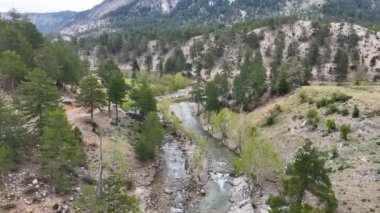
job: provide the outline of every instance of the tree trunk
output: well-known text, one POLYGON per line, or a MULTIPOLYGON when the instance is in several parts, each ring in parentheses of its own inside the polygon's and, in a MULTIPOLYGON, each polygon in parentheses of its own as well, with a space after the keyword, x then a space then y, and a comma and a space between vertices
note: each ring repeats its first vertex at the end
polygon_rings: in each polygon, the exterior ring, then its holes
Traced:
POLYGON ((101 129, 99 132, 99 155, 100 159, 99 166, 99 177, 97 189, 97 196, 101 196, 103 193, 103 166, 102 162, 103 158, 102 153, 102 138, 103 134, 101 129))
POLYGON ((93 113, 94 107, 92 103, 90 110, 91 118, 91 123, 93 123, 93 113))
POLYGON ((116 115, 116 124, 118 124, 118 105, 116 102, 115 106, 116 112, 115 111, 116 115))
POLYGON ((112 101, 108 100, 108 115, 110 119, 111 117, 111 102, 112 101))

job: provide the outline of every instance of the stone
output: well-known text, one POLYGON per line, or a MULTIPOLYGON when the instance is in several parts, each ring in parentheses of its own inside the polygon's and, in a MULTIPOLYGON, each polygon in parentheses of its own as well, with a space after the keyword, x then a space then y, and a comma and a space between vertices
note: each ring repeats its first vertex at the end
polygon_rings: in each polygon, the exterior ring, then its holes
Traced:
POLYGON ((33 179, 32 183, 33 185, 37 185, 38 183, 38 179, 33 179))
POLYGON ((200 192, 201 195, 204 196, 206 195, 206 191, 203 189, 201 189, 200 192))
POLYGON ((79 192, 80 192, 81 188, 80 187, 76 187, 74 190, 74 191, 79 192))
POLYGON ((70 197, 69 200, 72 201, 74 200, 74 197, 70 197))
POLYGON ((167 188, 165 188, 164 193, 167 194, 172 194, 173 192, 173 191, 167 188))

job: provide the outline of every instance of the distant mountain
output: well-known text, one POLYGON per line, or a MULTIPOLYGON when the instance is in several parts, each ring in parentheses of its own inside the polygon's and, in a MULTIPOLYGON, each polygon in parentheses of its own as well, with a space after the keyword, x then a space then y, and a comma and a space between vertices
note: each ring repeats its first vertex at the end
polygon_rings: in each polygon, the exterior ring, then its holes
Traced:
POLYGON ((25 13, 24 15, 28 17, 36 26, 38 30, 45 34, 48 34, 57 31, 63 27, 67 22, 74 18, 77 13, 78 12, 68 11, 61 11, 63 12, 49 13, 25 13))
POLYGON ((77 13, 72 12, 68 12, 41 14, 27 14, 43 33, 58 31, 63 35, 77 35, 96 32, 129 31, 141 28, 156 27, 162 27, 191 25, 216 24, 214 23, 229 24, 244 20, 254 19, 279 15, 296 15, 309 18, 318 17, 330 17, 348 19, 376 23, 380 23, 380 0, 106 0, 89 10, 77 13))

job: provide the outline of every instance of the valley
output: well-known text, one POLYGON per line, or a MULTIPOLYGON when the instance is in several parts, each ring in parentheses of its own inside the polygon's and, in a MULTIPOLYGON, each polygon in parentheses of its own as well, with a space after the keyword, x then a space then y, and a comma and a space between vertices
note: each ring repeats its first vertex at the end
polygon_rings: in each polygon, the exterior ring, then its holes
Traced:
POLYGON ((217 1, 193 0, 106 0, 90 9, 82 12, 36 13, 18 13, 16 9, 0 15, 0 212, 23 213, 49 212, 60 213, 78 212, 223 213, 380 212, 380 61, 379 0, 310 0, 304 1, 272 0, 268 1, 224 0, 217 1))

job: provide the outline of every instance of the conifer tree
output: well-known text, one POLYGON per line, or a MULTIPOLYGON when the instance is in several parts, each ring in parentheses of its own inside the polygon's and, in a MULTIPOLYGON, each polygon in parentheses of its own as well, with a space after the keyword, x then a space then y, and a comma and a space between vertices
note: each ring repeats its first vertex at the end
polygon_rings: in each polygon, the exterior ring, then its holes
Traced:
POLYGON ((127 86, 125 82, 124 78, 121 72, 114 72, 111 76, 109 80, 109 84, 107 86, 108 97, 111 102, 115 104, 116 116, 116 124, 118 121, 118 106, 122 105, 123 100, 125 97, 127 90, 127 86))
POLYGON ((280 212, 306 212, 322 211, 317 209, 317 207, 313 207, 306 203, 304 199, 307 192, 318 198, 320 202, 324 204, 323 212, 332 213, 337 207, 337 202, 328 174, 330 170, 325 168, 326 161, 323 157, 322 153, 312 146, 311 141, 307 141, 300 149, 295 156, 294 162, 287 166, 285 177, 282 184, 282 189, 279 195, 270 197, 267 202, 271 208, 271 212, 275 213, 280 212))
POLYGON ((100 82, 99 83, 98 79, 91 75, 89 75, 83 79, 80 85, 80 93, 77 98, 79 103, 83 106, 89 108, 90 108, 91 120, 92 123, 93 121, 93 113, 95 108, 103 106, 106 104, 106 95, 104 91, 104 89, 100 82))
POLYGON ((153 112, 157 111, 156 100, 153 92, 151 87, 150 86, 147 81, 143 80, 141 83, 141 86, 138 87, 133 89, 130 94, 130 98, 134 101, 134 107, 138 108, 140 110, 140 114, 144 116, 148 114, 149 112, 153 112))
POLYGON ((72 174, 75 167, 83 165, 85 161, 84 153, 82 149, 81 140, 74 133, 63 111, 59 109, 47 112, 47 118, 43 129, 42 140, 41 154, 42 170, 48 177, 49 182, 60 192, 65 192, 71 190, 75 175, 72 174))
POLYGON ((45 118, 44 116, 47 110, 54 109, 58 107, 58 103, 60 96, 60 94, 52 79, 41 69, 34 69, 26 76, 24 81, 20 84, 16 91, 16 94, 14 98, 16 106, 21 112, 23 112, 26 118, 30 123, 35 124, 33 129, 37 131, 41 134, 43 122, 44 122, 45 118))
POLYGON ((21 80, 22 80, 27 73, 28 71, 27 67, 25 66, 21 60, 21 58, 16 52, 7 50, 2 53, 1 52, 0 61, 0 73, 5 75, 9 77, 11 82, 11 91, 14 92, 16 84, 21 80))

